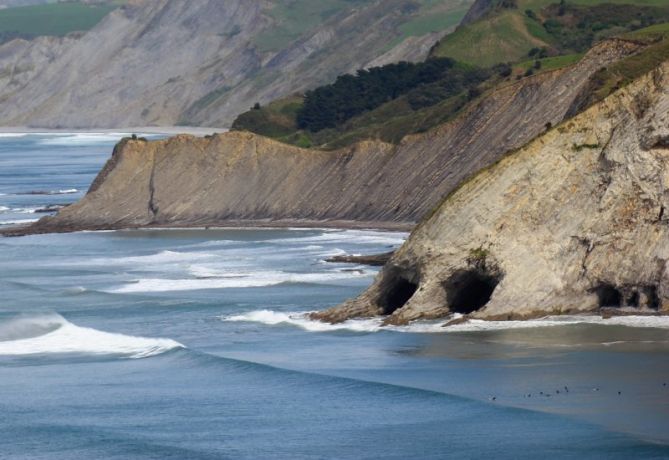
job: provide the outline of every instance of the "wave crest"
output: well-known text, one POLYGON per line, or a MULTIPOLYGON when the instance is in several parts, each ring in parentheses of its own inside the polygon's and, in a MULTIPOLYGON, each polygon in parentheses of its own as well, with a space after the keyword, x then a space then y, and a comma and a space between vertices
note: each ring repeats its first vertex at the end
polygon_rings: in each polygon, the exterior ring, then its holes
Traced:
POLYGON ((57 314, 46 314, 14 318, 0 323, 0 356, 25 356, 43 354, 83 354, 106 355, 121 355, 131 358, 143 358, 158 355, 177 348, 185 348, 181 343, 168 339, 138 337, 100 331, 92 328, 79 327, 57 314))

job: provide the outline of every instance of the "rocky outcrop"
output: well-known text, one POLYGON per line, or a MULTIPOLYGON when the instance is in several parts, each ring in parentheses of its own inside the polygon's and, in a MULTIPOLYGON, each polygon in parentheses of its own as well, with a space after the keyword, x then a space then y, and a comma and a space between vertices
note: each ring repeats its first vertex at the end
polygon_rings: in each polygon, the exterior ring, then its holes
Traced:
POLYGON ((373 266, 384 266, 391 258, 394 252, 389 252, 385 253, 368 255, 337 255, 324 260, 327 262, 336 263, 346 263, 359 264, 373 266))
POLYGON ((345 225, 387 227, 405 227, 418 221, 461 182, 475 172, 497 161, 505 152, 519 147, 562 120, 585 84, 596 70, 638 49, 638 44, 620 41, 610 41, 597 46, 576 66, 537 75, 499 89, 474 104, 455 120, 427 133, 406 137, 398 146, 370 140, 339 151, 305 150, 247 133, 233 132, 206 138, 182 136, 160 141, 126 140, 117 146, 112 157, 83 200, 63 210, 54 218, 44 218, 25 232, 43 232, 147 226, 234 225, 345 225))
MULTIPOLYGON (((65 38, 41 37, 31 41, 15 40, 0 46, 0 121, 3 126, 26 126, 56 128, 77 128, 191 125, 225 127, 256 102, 263 103, 329 82, 339 75, 373 64, 385 64, 393 60, 422 60, 427 56, 430 46, 443 34, 404 38, 399 26, 414 18, 415 9, 403 8, 404 0, 366 0, 342 7, 340 11, 269 51, 256 44, 275 35, 281 42, 283 35, 275 30, 281 26, 272 14, 272 8, 279 8, 290 2, 269 0, 132 0, 105 17, 97 26, 83 34, 73 34, 65 38), (396 39, 397 45, 389 51, 387 44, 396 39)), ((462 2, 453 2, 453 7, 462 8, 462 2)))
POLYGON ((420 318, 442 318, 456 312, 483 319, 519 319, 543 315, 605 310, 607 315, 620 308, 635 312, 669 312, 669 184, 669 62, 569 121, 562 124, 473 177, 454 192, 412 234, 379 275, 372 287, 359 297, 333 309, 313 316, 330 322, 358 316, 388 315, 386 323, 401 324, 420 318))

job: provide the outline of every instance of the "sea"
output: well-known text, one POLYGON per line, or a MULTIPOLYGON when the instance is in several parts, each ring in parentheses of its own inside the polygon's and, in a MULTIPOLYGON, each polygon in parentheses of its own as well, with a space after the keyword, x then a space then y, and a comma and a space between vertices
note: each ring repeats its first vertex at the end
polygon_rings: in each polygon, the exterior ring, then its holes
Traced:
MULTIPOLYGON (((375 254, 399 247, 407 233, 337 229, 162 229, 89 232, 0 239, 0 459, 481 459, 652 459, 669 458, 669 318, 629 317, 553 317, 524 322, 471 322, 443 328, 443 321, 419 322, 404 327, 383 327, 379 319, 361 319, 333 325, 310 321, 306 313, 331 307, 362 292, 373 280, 378 268, 325 262, 328 257, 341 254, 375 254)), ((5 133, 0 135, 0 226, 28 223, 82 197, 123 133, 5 133)))

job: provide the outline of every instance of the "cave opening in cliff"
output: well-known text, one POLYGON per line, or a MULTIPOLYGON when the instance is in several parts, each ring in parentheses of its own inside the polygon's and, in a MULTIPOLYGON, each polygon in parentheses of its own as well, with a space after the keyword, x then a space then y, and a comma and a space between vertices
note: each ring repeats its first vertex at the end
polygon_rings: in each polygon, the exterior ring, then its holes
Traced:
POLYGON ((648 286, 644 286, 643 291, 644 295, 644 299, 642 307, 648 308, 654 310, 659 310, 660 302, 657 290, 657 286, 653 285, 648 286))
POLYGON ((495 289, 499 282, 499 277, 480 270, 462 270, 452 275, 444 285, 447 295, 449 310, 455 313, 468 314, 483 308, 490 300, 495 289))
POLYGON ((615 286, 608 284, 602 284, 595 289, 598 299, 599 307, 620 307, 622 302, 622 297, 621 293, 615 286))
POLYGON ((379 304, 382 308, 384 314, 391 314, 398 309, 403 307, 415 293, 418 288, 418 285, 398 275, 389 277, 391 278, 387 283, 382 295, 379 300, 379 304))

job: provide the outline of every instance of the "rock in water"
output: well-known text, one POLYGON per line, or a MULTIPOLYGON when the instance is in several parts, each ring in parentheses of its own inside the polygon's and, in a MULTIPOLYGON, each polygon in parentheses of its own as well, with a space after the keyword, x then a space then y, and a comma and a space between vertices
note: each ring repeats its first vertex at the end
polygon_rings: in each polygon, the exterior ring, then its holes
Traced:
POLYGON ((415 231, 384 268, 372 286, 358 298, 314 316, 327 321, 339 321, 358 316, 389 315, 386 323, 401 324, 420 318, 440 318, 456 312, 486 319, 518 319, 554 314, 597 311, 600 307, 626 307, 649 311, 669 311, 669 218, 664 210, 669 208, 669 61, 584 112, 543 135, 462 184, 415 231))

